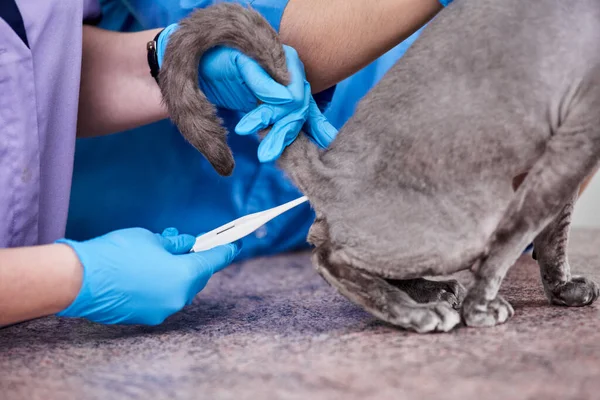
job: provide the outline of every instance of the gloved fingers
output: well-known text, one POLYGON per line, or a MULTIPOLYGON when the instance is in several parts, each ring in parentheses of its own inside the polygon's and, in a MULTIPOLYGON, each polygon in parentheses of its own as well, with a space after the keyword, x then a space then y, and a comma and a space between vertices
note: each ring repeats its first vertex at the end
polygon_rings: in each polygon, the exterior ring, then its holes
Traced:
POLYGON ((299 105, 303 103, 305 95, 304 85, 305 81, 305 75, 304 66, 299 57, 295 49, 289 46, 284 46, 284 51, 286 55, 286 62, 289 73, 290 74, 291 82, 287 87, 295 103, 299 105))
POLYGON ((185 256, 190 262, 189 264, 192 270, 191 273, 200 279, 205 279, 208 274, 208 278, 213 274, 220 271, 231 264, 242 248, 242 241, 237 241, 230 244, 219 246, 209 250, 195 253, 191 253, 185 256))
POLYGON ((260 144, 258 150, 258 157, 260 162, 270 162, 280 157, 285 148, 289 145, 296 139, 304 124, 308 115, 309 102, 312 97, 310 93, 310 85, 304 80, 304 95, 302 107, 286 116, 274 124, 271 130, 260 144))
POLYGON ((295 140, 303 126, 305 119, 301 112, 297 112, 289 115, 276 123, 269 132, 264 139, 259 145, 258 152, 258 158, 260 162, 270 162, 275 160, 280 157, 285 148, 295 140))
POLYGON ((194 236, 185 234, 179 234, 175 228, 168 228, 162 233, 164 234, 158 236, 159 241, 165 250, 174 255, 186 254, 191 250, 195 243, 196 238, 194 236))
POLYGON ((169 36, 178 28, 178 23, 173 23, 165 28, 160 34, 157 41, 157 58, 159 68, 162 68, 163 59, 165 50, 168 43, 169 36))
POLYGON ((245 85, 235 62, 235 57, 231 55, 239 53, 235 50, 221 46, 216 46, 205 53, 202 58, 199 65, 198 83, 201 91, 207 98, 210 102, 219 107, 246 112, 255 108, 257 103, 256 98, 249 88, 245 85))
POLYGON ((323 148, 327 148, 335 138, 337 135, 338 131, 326 118, 318 107, 312 95, 310 95, 308 117, 306 124, 308 133, 314 140, 316 144, 323 148))
POLYGON ((300 106, 293 107, 289 105, 277 105, 261 104, 253 110, 249 112, 241 118, 235 128, 236 134, 243 135, 257 134, 260 131, 272 125, 273 125, 287 116, 299 112, 306 113, 306 106, 298 105, 300 106))
POLYGON ((289 90, 284 86, 278 83, 254 60, 242 53, 238 51, 239 54, 235 55, 237 67, 240 75, 243 81, 254 95, 260 100, 265 103, 272 104, 287 104, 293 101, 293 97, 289 90))
POLYGON ((275 118, 280 116, 282 110, 277 106, 273 106, 266 104, 262 104, 242 117, 236 126, 235 129, 236 134, 241 135, 248 135, 257 133, 261 130, 269 126, 274 122, 275 118))
MULTIPOLYGON (((246 114, 238 123, 235 128, 235 132, 240 135, 244 135, 255 134, 280 120, 293 111, 298 110, 304 111, 308 106, 308 102, 311 97, 310 90, 310 86, 304 78, 304 67, 298 56, 297 52, 292 47, 284 46, 284 50, 286 54, 286 61, 292 81, 286 88, 292 96, 293 100, 285 104, 278 104, 271 102, 269 104, 263 104, 246 114)), ((256 63, 243 54, 239 58, 248 58, 252 63, 256 63)), ((270 102, 262 100, 266 103, 270 102)))
POLYGON ((173 227, 169 227, 164 230, 161 235, 164 237, 168 237, 177 236, 179 233, 177 229, 173 227))
POLYGON ((285 105, 274 105, 262 104, 242 117, 236 126, 235 129, 236 134, 245 135, 256 134, 262 130, 272 125, 273 125, 287 116, 292 114, 296 115, 298 112, 305 113, 304 109, 300 108, 296 110, 285 105))

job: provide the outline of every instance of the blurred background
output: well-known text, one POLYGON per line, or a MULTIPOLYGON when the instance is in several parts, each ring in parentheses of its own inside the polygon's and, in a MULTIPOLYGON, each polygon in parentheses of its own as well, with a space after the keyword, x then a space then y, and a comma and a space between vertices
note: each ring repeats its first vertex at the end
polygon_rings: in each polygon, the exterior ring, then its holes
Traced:
POLYGON ((600 174, 597 174, 577 203, 574 214, 573 221, 573 227, 600 227, 600 174))

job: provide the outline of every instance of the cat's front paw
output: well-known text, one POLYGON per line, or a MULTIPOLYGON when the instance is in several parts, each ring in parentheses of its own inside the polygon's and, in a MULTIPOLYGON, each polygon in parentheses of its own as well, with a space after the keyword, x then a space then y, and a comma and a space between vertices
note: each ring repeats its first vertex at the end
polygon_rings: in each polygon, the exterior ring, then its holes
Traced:
POLYGON ((514 315, 514 310, 510 304, 499 295, 494 300, 482 302, 468 297, 465 300, 462 307, 462 316, 467 326, 474 327, 491 327, 505 322, 514 315))
POLYGON ((448 332, 461 323, 461 318, 459 312, 451 307, 448 303, 441 302, 439 303, 432 303, 407 309, 401 306, 398 310, 394 305, 390 305, 390 322, 394 324, 420 333, 437 332, 448 332), (398 319, 394 314, 403 316, 398 319))
POLYGON ((451 307, 458 310, 461 306, 468 291, 456 280, 452 279, 447 281, 429 281, 429 290, 423 290, 422 296, 428 300, 426 301, 422 301, 415 299, 420 302, 438 302, 440 301, 448 303, 451 307))
POLYGON ((600 296, 600 289, 597 283, 584 277, 577 276, 565 283, 554 287, 551 291, 547 290, 547 296, 552 304, 574 307, 584 306, 592 304, 600 296))

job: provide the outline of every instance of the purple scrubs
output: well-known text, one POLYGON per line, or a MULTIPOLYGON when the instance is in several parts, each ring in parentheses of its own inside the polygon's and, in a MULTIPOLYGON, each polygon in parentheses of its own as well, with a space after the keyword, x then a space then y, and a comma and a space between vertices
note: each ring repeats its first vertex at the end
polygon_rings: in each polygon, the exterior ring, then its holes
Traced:
POLYGON ((73 165, 82 51, 82 21, 99 13, 97 0, 1 0, 0 5, 0 248, 50 243, 63 236, 66 224, 73 165))

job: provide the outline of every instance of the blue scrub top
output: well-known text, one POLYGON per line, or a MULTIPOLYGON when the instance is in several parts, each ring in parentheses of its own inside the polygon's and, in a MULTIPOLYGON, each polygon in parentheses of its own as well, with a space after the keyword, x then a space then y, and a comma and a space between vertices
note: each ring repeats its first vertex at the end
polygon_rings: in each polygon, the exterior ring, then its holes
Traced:
MULTIPOLYGON (((302 195, 273 163, 260 164, 257 158, 258 138, 237 135, 232 131, 241 116, 237 113, 221 109, 220 115, 230 129, 229 142, 234 154, 236 164, 232 177, 219 177, 204 157, 188 144, 169 121, 162 121, 136 129, 109 136, 77 140, 72 191, 66 237, 81 241, 114 230, 129 227, 143 227, 155 232, 161 232, 164 228, 174 226, 184 233, 199 234, 246 214, 272 208, 302 195)), ((222 1, 182 0, 101 0, 103 16, 100 26, 107 29, 122 31, 135 31, 165 26, 181 19, 195 8, 208 6, 222 1)), ((362 70, 340 83, 335 88, 319 95, 319 101, 330 102, 325 114, 335 127, 340 128, 354 112, 357 103, 404 53, 417 37, 420 31, 362 70)), ((315 215, 305 203, 275 219, 244 240, 244 247, 238 259, 306 248, 306 235, 315 215)), ((237 3, 250 5, 258 11, 278 30, 282 14, 288 0, 241 0, 237 3)))

